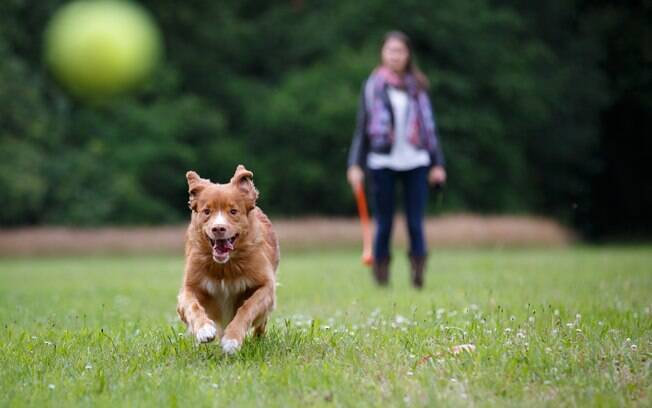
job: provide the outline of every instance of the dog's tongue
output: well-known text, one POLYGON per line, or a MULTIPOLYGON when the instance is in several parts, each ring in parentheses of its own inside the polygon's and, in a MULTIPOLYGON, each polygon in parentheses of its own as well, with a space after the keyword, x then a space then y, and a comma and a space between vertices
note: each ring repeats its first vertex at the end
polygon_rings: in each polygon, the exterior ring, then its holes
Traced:
POLYGON ((233 250, 234 248, 233 244, 230 239, 219 239, 215 241, 214 249, 220 252, 228 252, 233 250))

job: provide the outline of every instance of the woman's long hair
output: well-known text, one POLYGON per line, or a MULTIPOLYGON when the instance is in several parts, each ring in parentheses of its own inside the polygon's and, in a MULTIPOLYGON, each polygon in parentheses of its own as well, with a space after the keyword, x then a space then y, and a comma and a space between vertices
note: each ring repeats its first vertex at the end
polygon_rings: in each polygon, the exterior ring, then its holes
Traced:
MULTIPOLYGON (((421 88, 425 90, 429 89, 430 85, 429 81, 425 74, 421 70, 416 63, 414 57, 413 50, 410 39, 406 34, 400 31, 391 31, 386 33, 381 45, 381 51, 388 40, 393 39, 399 40, 405 45, 408 50, 408 60, 406 68, 406 71, 413 75, 421 88)), ((381 65, 382 63, 382 54, 381 56, 381 65)))

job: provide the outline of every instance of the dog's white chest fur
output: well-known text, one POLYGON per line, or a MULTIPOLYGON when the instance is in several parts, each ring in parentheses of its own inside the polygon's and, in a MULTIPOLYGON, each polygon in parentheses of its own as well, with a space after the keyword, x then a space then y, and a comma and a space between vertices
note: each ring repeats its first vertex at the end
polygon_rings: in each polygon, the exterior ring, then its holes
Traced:
POLYGON ((205 277, 201 283, 202 288, 214 298, 219 305, 221 316, 221 322, 224 327, 232 320, 236 312, 235 307, 235 303, 240 295, 248 289, 249 283, 246 279, 242 278, 227 281, 225 280, 217 280, 205 277))

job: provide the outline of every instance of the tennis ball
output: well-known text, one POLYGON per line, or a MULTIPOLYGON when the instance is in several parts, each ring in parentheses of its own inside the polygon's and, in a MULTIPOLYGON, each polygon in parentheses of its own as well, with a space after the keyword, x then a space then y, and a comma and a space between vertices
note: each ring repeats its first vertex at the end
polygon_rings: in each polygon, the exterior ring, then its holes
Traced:
POLYGON ((54 14, 45 31, 44 48, 44 59, 59 82, 73 94, 84 99, 101 99, 122 93, 136 86, 144 80, 157 64, 162 50, 160 33, 153 19, 145 9, 131 2, 115 0, 89 0, 87 1, 74 1, 63 6, 54 14))

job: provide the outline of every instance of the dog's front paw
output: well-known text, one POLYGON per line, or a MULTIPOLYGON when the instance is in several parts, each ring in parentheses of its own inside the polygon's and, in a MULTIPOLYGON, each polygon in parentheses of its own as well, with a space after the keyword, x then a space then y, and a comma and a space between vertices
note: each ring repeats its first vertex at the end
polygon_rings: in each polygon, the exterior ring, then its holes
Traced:
POLYGON ((239 349, 241 345, 240 341, 225 336, 225 337, 222 338, 221 343, 222 351, 226 354, 233 354, 239 349))
POLYGON ((206 323, 198 330, 196 334, 196 338, 199 343, 206 343, 211 341, 215 339, 217 332, 216 327, 212 324, 206 323))

